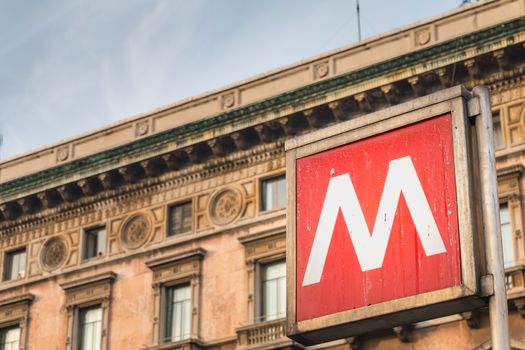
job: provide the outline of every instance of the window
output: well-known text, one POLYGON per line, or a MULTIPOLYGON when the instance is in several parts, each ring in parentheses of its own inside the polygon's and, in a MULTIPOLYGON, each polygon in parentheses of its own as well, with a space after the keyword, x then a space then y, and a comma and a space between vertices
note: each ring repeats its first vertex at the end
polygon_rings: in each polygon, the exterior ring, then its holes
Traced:
POLYGON ((0 329, 0 350, 18 350, 20 347, 20 334, 21 332, 19 326, 15 326, 11 327, 0 329))
POLYGON ((494 111, 492 115, 493 121, 493 127, 494 139, 495 149, 500 149, 504 147, 504 142, 501 123, 500 113, 499 109, 498 111, 494 111))
POLYGON ((506 268, 514 265, 516 258, 515 260, 514 242, 511 224, 510 220, 510 216, 508 204, 500 204, 500 216, 502 239, 504 264, 505 269, 506 268))
POLYGON ((95 306, 97 307, 93 307, 79 310, 79 339, 78 350, 101 350, 101 346, 102 316, 102 310, 100 306, 95 306))
POLYGON ((88 259, 96 257, 105 255, 106 245, 106 229, 104 225, 103 227, 99 227, 90 229, 84 231, 83 250, 83 259, 88 259))
POLYGON ((261 317, 262 320, 272 320, 284 317, 286 316, 286 265, 285 260, 271 263, 262 266, 261 277, 262 298, 261 317))
POLYGON ((153 318, 158 321, 153 323, 152 341, 153 345, 150 349, 157 349, 165 343, 178 342, 192 344, 199 339, 200 279, 203 259, 206 253, 204 249, 196 248, 170 256, 146 262, 147 266, 152 270, 152 278, 154 293, 154 313, 153 318))
POLYGON ((192 201, 187 201, 189 202, 180 203, 173 205, 169 207, 169 222, 168 235, 170 236, 190 232, 192 229, 192 201))
POLYGON ((261 210, 266 211, 274 209, 282 208, 286 206, 286 186, 285 175, 280 176, 264 180, 263 180, 261 184, 262 188, 261 199, 261 210))
POLYGON ((191 325, 191 286, 188 284, 166 288, 166 311, 165 334, 165 341, 177 341, 189 338, 191 325))
POLYGON ((25 277, 25 269, 26 253, 25 248, 22 249, 6 253, 5 257, 4 280, 12 280, 25 277))
POLYGON ((108 350, 108 335, 110 332, 109 315, 111 311, 112 290, 112 286, 117 276, 112 272, 108 272, 74 281, 69 281, 60 285, 65 290, 67 317, 66 327, 65 350, 108 350))

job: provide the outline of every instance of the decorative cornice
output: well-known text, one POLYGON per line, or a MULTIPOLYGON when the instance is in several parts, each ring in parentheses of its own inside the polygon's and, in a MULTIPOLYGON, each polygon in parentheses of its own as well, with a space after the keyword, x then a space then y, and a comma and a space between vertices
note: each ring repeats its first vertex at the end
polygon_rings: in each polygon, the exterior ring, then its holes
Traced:
POLYGON ((27 293, 12 298, 0 300, 0 308, 7 306, 8 306, 19 303, 31 303, 34 299, 34 295, 29 293, 27 293))
POLYGON ((41 188, 69 177, 103 170, 109 164, 116 164, 124 157, 128 159, 139 159, 141 154, 160 153, 171 143, 175 142, 183 137, 191 138, 212 129, 219 129, 229 124, 233 125, 242 120, 245 126, 256 117, 267 114, 272 115, 280 115, 280 111, 290 107, 297 109, 313 99, 322 99, 323 95, 345 87, 410 68, 419 64, 449 56, 448 63, 458 62, 464 59, 463 51, 476 46, 478 51, 481 46, 504 39, 509 45, 515 41, 514 35, 525 30, 525 18, 520 18, 509 22, 501 24, 451 40, 447 42, 417 51, 362 69, 330 79, 326 79, 243 107, 235 109, 201 120, 174 128, 166 132, 143 138, 123 146, 46 170, 42 171, 7 182, 0 185, 0 197, 6 197, 27 188, 41 188))
POLYGON ((60 285, 63 290, 67 291, 75 288, 84 287, 88 285, 102 283, 113 283, 114 279, 115 281, 117 277, 116 273, 110 272, 105 273, 85 278, 67 282, 60 285))
POLYGON ((204 180, 210 177, 264 162, 284 155, 283 141, 279 140, 271 144, 264 144, 245 151, 240 151, 227 157, 215 159, 207 164, 200 164, 178 171, 168 173, 162 176, 150 178, 136 184, 132 184, 109 191, 100 193, 95 196, 86 197, 59 207, 48 209, 38 213, 22 217, 12 222, 0 222, 0 237, 48 223, 53 223, 83 214, 92 211, 94 207, 104 207, 110 205, 116 198, 120 202, 143 197, 149 193, 153 193, 159 190, 204 180))
POLYGON ((155 269, 163 266, 169 264, 177 263, 185 260, 192 259, 199 259, 199 260, 203 259, 206 254, 206 250, 202 248, 198 248, 196 249, 192 249, 188 251, 181 252, 174 255, 153 260, 147 261, 144 263, 151 269, 155 269))

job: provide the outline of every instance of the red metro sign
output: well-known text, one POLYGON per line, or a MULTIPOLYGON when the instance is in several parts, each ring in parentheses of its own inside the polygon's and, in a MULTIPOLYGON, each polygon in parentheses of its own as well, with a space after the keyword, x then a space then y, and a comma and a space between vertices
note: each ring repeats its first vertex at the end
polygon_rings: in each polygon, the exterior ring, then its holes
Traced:
POLYGON ((288 164, 294 175, 290 185, 295 189, 290 209, 293 213, 288 220, 293 220, 288 259, 292 290, 289 297, 288 331, 290 337, 307 344, 345 337, 384 327, 403 325, 411 322, 444 315, 458 309, 468 309, 481 302, 475 295, 477 290, 473 268, 472 219, 469 215, 470 200, 465 198, 471 187, 468 162, 458 145, 465 141, 468 129, 458 112, 446 112, 438 115, 419 112, 418 116, 402 114, 382 124, 384 129, 368 124, 369 132, 365 123, 358 128, 351 125, 346 133, 337 130, 331 137, 321 139, 317 145, 308 144, 288 149, 288 164), (475 296, 470 302, 450 302, 471 295, 475 296), (347 137, 356 141, 344 143, 347 137))
POLYGON ((384 134, 297 160, 297 275, 300 283, 297 287, 297 319, 302 320, 457 285, 461 282, 456 196, 450 115, 444 115, 384 134))

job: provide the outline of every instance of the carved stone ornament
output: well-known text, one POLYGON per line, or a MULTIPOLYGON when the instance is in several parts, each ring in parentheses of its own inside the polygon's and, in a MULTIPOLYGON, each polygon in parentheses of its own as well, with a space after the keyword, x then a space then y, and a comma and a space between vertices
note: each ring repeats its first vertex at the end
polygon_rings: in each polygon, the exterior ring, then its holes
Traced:
POLYGON ((66 161, 69 157, 69 147, 65 146, 67 147, 64 147, 57 149, 56 153, 56 157, 58 162, 66 161))
POLYGON ((232 93, 228 93, 230 94, 223 95, 222 100, 223 108, 230 108, 234 106, 235 102, 235 95, 232 93))
POLYGON ((430 42, 431 37, 430 30, 427 28, 416 32, 416 38, 417 44, 421 46, 426 44, 429 42, 430 42))
POLYGON ((66 241, 63 237, 52 237, 44 243, 43 248, 41 252, 41 263, 44 269, 49 271, 54 270, 60 267, 66 260, 69 253, 69 249, 68 245, 66 241))
POLYGON ((143 214, 135 214, 126 220, 122 226, 120 239, 122 243, 126 248, 131 249, 136 249, 140 247, 147 242, 151 232, 151 224, 147 216, 143 214))
POLYGON ((328 63, 324 62, 315 66, 315 73, 317 78, 323 78, 327 76, 329 72, 329 68, 328 63))
POLYGON ((244 199, 241 190, 237 188, 226 188, 221 190, 220 190, 213 195, 210 201, 209 208, 209 215, 212 222, 217 225, 225 225, 234 221, 241 213, 244 207, 244 199))
POLYGON ((149 130, 149 122, 146 120, 142 121, 141 121, 136 124, 136 136, 143 136, 147 134, 149 130))

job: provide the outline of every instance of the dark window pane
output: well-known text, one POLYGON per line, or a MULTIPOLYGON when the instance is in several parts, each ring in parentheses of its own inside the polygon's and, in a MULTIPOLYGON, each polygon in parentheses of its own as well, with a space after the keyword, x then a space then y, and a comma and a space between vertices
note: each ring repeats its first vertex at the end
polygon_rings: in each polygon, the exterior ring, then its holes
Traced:
POLYGON ((492 117, 493 115, 493 125, 494 141, 495 147, 496 149, 500 149, 504 147, 504 141, 502 131, 500 113, 499 111, 494 111, 492 117))
POLYGON ((192 202, 190 201, 171 206, 169 209, 169 230, 168 235, 172 235, 189 232, 192 230, 192 202))
POLYGON ((99 227, 91 229, 84 231, 84 240, 83 259, 87 259, 99 256, 105 255, 106 245, 106 231, 105 227, 99 227))
POLYGON ((5 257, 4 280, 11 280, 24 277, 25 273, 25 266, 26 254, 25 249, 21 249, 13 252, 6 253, 5 257))

